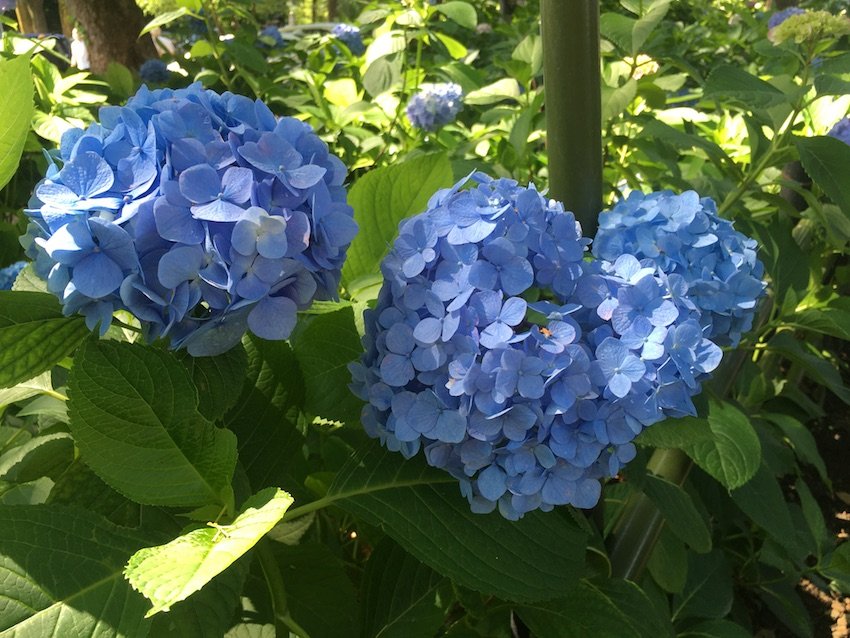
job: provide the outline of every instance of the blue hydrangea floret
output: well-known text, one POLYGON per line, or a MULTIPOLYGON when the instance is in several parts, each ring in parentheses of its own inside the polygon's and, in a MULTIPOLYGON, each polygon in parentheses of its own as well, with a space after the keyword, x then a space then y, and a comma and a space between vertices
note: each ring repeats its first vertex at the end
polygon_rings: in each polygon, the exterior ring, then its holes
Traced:
POLYGON ((287 339, 295 324, 297 311, 309 307, 314 299, 335 298, 346 251, 357 230, 352 210, 346 203, 345 168, 307 124, 290 117, 276 118, 263 102, 230 93, 218 94, 197 84, 184 89, 141 90, 123 107, 102 107, 98 124, 65 132, 58 155, 52 155, 46 178, 39 183, 27 214, 31 221, 22 241, 37 273, 61 301, 66 314, 82 313, 89 327, 105 333, 116 310, 127 310, 139 320, 145 340, 169 339, 171 347, 184 347, 193 355, 215 355, 237 344, 247 329, 265 339, 287 339))
POLYGON ((721 360, 720 323, 742 329, 764 288, 750 242, 714 215, 712 206, 694 194, 660 194, 626 200, 635 220, 621 207, 603 215, 602 245, 613 246, 619 234, 621 249, 615 258, 591 254, 574 215, 533 188, 475 173, 452 188, 434 194, 425 212, 401 223, 394 247, 381 265, 384 282, 375 307, 365 313, 365 354, 352 367, 352 390, 366 402, 361 419, 368 434, 408 458, 423 452, 429 464, 453 474, 475 512, 498 511, 509 519, 567 504, 588 509, 598 503, 602 480, 615 474, 637 454, 632 440, 647 427, 669 416, 695 415, 692 398, 721 360), (680 238, 681 247, 667 262, 649 244, 668 233, 680 238), (678 269, 675 259, 699 259, 678 269), (634 234, 644 243, 633 254, 634 234))
POLYGON ((850 115, 838 121, 830 130, 827 134, 829 136, 838 139, 846 144, 850 145, 850 115))
POLYGON ((360 30, 357 26, 343 23, 338 23, 332 28, 331 33, 335 38, 347 46, 350 52, 357 56, 362 55, 366 50, 360 30))
POLYGON ((434 131, 455 120, 463 105, 462 99, 463 95, 461 87, 454 83, 427 83, 420 85, 419 91, 411 97, 406 107, 406 114, 412 127, 430 132, 434 131))
POLYGON ((172 72, 168 69, 166 63, 159 59, 155 58, 145 61, 139 68, 139 76, 144 83, 151 84, 163 84, 169 81, 172 76, 172 72))

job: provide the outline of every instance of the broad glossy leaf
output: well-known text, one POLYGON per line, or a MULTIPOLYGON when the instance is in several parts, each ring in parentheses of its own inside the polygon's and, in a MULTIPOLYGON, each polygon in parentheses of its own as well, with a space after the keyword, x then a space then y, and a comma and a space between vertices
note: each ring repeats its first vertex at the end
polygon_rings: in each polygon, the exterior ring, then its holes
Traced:
POLYGON ((496 513, 485 515, 471 513, 467 502, 460 494, 456 480, 446 473, 426 465, 421 456, 408 460, 371 442, 337 474, 329 490, 327 498, 370 524, 379 526, 408 552, 433 569, 465 587, 508 600, 526 602, 551 599, 566 595, 575 584, 583 568, 586 536, 564 512, 533 512, 516 522, 507 521, 496 513))
POLYGON ((200 506, 215 503, 227 505, 232 501, 231 481, 236 463, 236 438, 232 432, 214 426, 199 413, 197 393, 187 371, 172 354, 160 349, 125 343, 89 341, 80 349, 69 377, 69 407, 71 430, 84 461, 109 485, 132 500, 143 504, 181 506, 200 506))
POLYGON ((57 432, 34 437, 22 445, 12 448, 0 457, 0 480, 22 483, 32 481, 44 476, 56 479, 70 464, 74 457, 74 445, 71 436, 65 432, 57 432))
POLYGON ((715 550, 708 554, 689 554, 688 567, 688 575, 685 587, 682 593, 674 597, 672 608, 674 620, 691 617, 702 618, 723 618, 729 613, 733 602, 733 590, 732 573, 722 550, 715 550))
POLYGON ((451 0, 444 3, 435 5, 433 9, 441 13, 459 25, 468 29, 475 29, 478 22, 477 13, 474 7, 470 3, 456 0, 451 0))
POLYGON ((633 582, 613 579, 599 582, 583 580, 578 587, 568 598, 530 605, 523 605, 518 610, 519 615, 532 631, 533 635, 548 638, 585 638, 589 636, 616 636, 620 638, 671 638, 674 634, 672 625, 668 619, 660 615, 644 592, 633 582))
POLYGON ((818 136, 807 138, 796 138, 795 142, 800 155, 800 160, 805 170, 842 211, 846 216, 850 218, 850 181, 846 178, 850 170, 850 146, 839 140, 828 136, 818 136))
POLYGON ((232 523, 224 525, 211 525, 191 531, 164 545, 142 549, 134 554, 127 565, 125 573, 133 588, 145 595, 153 603, 147 617, 163 611, 168 611, 171 606, 185 599, 227 568, 248 551, 280 520, 292 502, 292 498, 284 491, 274 488, 267 488, 248 499, 232 523))
POLYGON ((686 543, 694 550, 701 553, 709 552, 712 547, 711 535, 708 526, 696 508, 690 496, 680 487, 652 474, 647 474, 643 487, 646 493, 659 509, 664 517, 667 525, 678 538, 686 543))
POLYGON ((765 81, 737 67, 729 65, 718 65, 710 74, 706 80, 705 91, 705 97, 715 99, 722 103, 734 102, 754 110, 763 110, 786 102, 787 98, 781 91, 765 81))
POLYGON ((432 638, 444 621, 446 600, 441 601, 440 590, 447 580, 414 558, 390 539, 386 538, 379 543, 370 556, 362 581, 361 638, 432 638))
POLYGON ((33 638, 45 636, 97 636, 101 638, 140 638, 147 635, 149 625, 144 616, 147 605, 143 597, 133 591, 123 577, 123 567, 130 555, 146 543, 145 539, 133 531, 115 526, 99 516, 81 509, 52 505, 0 506, 0 598, 4 600, 0 617, 0 634, 5 638, 33 638))
POLYGON ((203 416, 212 421, 217 420, 235 404, 239 396, 239 392, 244 382, 248 362, 246 353, 243 347, 237 346, 220 355, 212 357, 193 357, 181 354, 180 359, 189 371, 199 396, 198 410, 203 416))
POLYGON ((53 295, 35 292, 0 291, 0 388, 7 388, 32 378, 47 370, 73 352, 88 332, 83 319, 79 317, 63 318, 59 303, 53 295))
POLYGON ((17 170, 31 124, 33 109, 33 89, 30 66, 29 56, 23 55, 10 59, 0 59, 0 84, 3 88, 3 99, 0 103, 0 190, 8 183, 17 170))

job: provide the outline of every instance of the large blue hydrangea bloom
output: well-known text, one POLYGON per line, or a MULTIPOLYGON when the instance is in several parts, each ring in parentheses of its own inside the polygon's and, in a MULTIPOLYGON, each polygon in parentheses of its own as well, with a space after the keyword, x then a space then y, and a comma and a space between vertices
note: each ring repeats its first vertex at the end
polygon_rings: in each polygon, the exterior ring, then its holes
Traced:
POLYGON ((60 299, 66 314, 81 313, 90 328, 105 332, 116 309, 127 310, 140 320, 146 340, 169 338, 171 347, 184 347, 195 356, 219 354, 236 344, 247 329, 265 339, 286 339, 294 327, 297 310, 309 307, 313 300, 335 298, 345 253, 357 230, 344 188, 346 169, 308 125, 291 117, 276 118, 264 103, 229 93, 220 95, 197 84, 181 90, 142 88, 125 106, 100 109, 100 122, 85 130, 72 129, 63 136, 58 159, 51 161, 46 178, 38 185, 28 213, 31 222, 23 241, 37 272, 60 299))
POLYGON ((418 92, 412 96, 406 107, 406 114, 413 127, 429 132, 434 131, 454 120, 463 106, 462 99, 463 95, 462 88, 454 83, 421 84, 418 92))
MULTIPOLYGON (((385 280, 375 308, 366 312, 365 355, 351 366, 354 392, 368 402, 361 417, 367 433, 408 458, 423 450, 428 462, 456 477, 474 512, 498 510, 512 520, 530 511, 568 504, 589 509, 600 498, 602 478, 615 475, 636 453, 632 440, 646 427, 666 417, 696 414, 690 398, 700 391, 700 384, 721 361, 721 349, 708 335, 720 333, 704 318, 734 316, 741 326, 747 320, 736 311, 751 313, 763 286, 728 285, 712 304, 690 294, 734 279, 738 269, 757 277, 761 266, 748 264, 750 244, 704 211, 704 233, 712 226, 715 238, 709 242, 694 223, 683 225, 688 207, 709 207, 697 197, 665 195, 664 211, 683 211, 667 225, 687 245, 676 254, 701 258, 682 273, 666 272, 658 255, 622 254, 588 261, 587 244, 573 215, 531 187, 523 188, 513 181, 474 174, 471 178, 433 196, 425 212, 402 223, 394 247, 381 266, 385 280), (719 244, 708 254, 691 252, 714 243, 719 244)), ((629 235, 608 222, 608 244, 615 234, 629 235)), ((635 196, 626 205, 637 210, 635 196)))

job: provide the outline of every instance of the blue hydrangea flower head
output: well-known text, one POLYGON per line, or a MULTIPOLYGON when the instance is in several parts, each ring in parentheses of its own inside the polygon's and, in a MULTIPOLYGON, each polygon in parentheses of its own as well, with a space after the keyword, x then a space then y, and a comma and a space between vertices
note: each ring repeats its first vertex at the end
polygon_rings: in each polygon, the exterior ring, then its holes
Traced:
POLYGON ((827 134, 828 135, 837 139, 849 145, 850 145, 850 115, 838 121, 830 130, 827 134))
POLYGON ((701 198, 692 191, 677 195, 666 191, 646 195, 635 191, 611 209, 600 214, 598 231, 593 245, 594 256, 613 263, 623 254, 633 255, 639 260, 647 261, 663 273, 674 302, 687 304, 699 312, 699 320, 707 337, 720 345, 737 345, 743 333, 749 330, 753 323, 756 301, 767 287, 763 281, 764 265, 757 259, 755 242, 734 229, 732 223, 717 216, 715 203, 709 198, 701 198))
POLYGON ((331 31, 332 35, 347 46, 351 53, 357 56, 362 55, 366 49, 362 40, 362 36, 359 27, 352 25, 343 23, 339 23, 334 26, 331 31))
POLYGON ((455 120, 463 105, 462 101, 463 93, 461 87, 454 83, 421 84, 419 92, 412 96, 406 107, 406 114, 412 126, 425 131, 434 131, 455 120))
POLYGON ((61 299, 65 314, 82 313, 91 329, 107 330, 114 310, 125 309, 137 317, 147 340, 167 339, 173 348, 185 347, 192 355, 215 355, 237 344, 247 329, 265 339, 287 339, 295 324, 297 311, 308 308, 314 299, 334 299, 347 249, 357 231, 352 209, 346 204, 345 167, 305 123, 290 117, 276 118, 264 103, 227 92, 220 95, 197 84, 180 90, 143 88, 123 107, 104 107, 98 124, 66 132, 27 211, 31 221, 22 241, 38 275, 47 280, 48 289, 61 299))
POLYGON ((259 42, 266 47, 279 47, 284 45, 284 40, 280 30, 276 25, 266 25, 259 32, 259 42))
POLYGON ((172 72, 168 69, 166 64, 161 60, 157 58, 153 58, 145 61, 139 68, 139 76, 144 83, 153 84, 163 84, 169 81, 172 76, 172 72))
POLYGON ((789 7, 771 15, 768 21, 768 28, 772 29, 776 27, 793 15, 797 15, 805 13, 805 10, 797 7, 789 7))
POLYGON ((12 287, 17 277, 26 265, 26 261, 19 261, 0 269, 0 290, 11 290, 12 287))
POLYGON ((592 508, 601 494, 601 480, 618 472, 636 453, 632 441, 642 429, 669 416, 696 414, 691 399, 720 361, 721 349, 709 336, 722 318, 739 330, 763 289, 752 246, 694 194, 635 197, 612 212, 594 261, 586 259, 588 243, 573 215, 534 188, 476 173, 451 188, 434 194, 425 212, 401 223, 397 240, 381 266, 384 282, 375 307, 365 313, 365 355, 351 366, 353 391, 367 403, 361 418, 367 433, 409 458, 423 450, 428 463, 455 475, 474 512, 497 509, 511 520, 535 509, 547 510, 561 504, 592 508), (674 235, 678 242, 655 246, 653 233, 674 235), (673 249, 686 266, 660 258, 673 249), (719 294, 702 291, 700 276, 719 294))

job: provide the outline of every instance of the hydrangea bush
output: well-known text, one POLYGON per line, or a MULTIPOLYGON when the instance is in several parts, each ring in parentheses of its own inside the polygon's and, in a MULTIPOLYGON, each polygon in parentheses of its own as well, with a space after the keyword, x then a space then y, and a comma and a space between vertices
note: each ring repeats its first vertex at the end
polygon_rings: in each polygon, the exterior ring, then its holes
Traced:
POLYGON ((474 174, 471 178, 433 196, 425 212, 402 223, 394 247, 381 266, 385 281, 375 308, 366 313, 365 355, 352 367, 354 392, 368 402, 361 418, 368 434, 409 458, 423 449, 429 463, 454 475, 475 512, 498 510, 505 518, 516 519, 529 511, 567 504, 589 509, 599 501, 602 479, 615 474, 636 455, 632 440, 645 428, 666 417, 696 414, 691 398, 722 359, 719 344, 735 344, 752 322, 755 305, 765 286, 753 243, 716 215, 713 202, 692 193, 634 194, 601 217, 600 231, 594 244, 595 261, 586 259, 589 245, 573 215, 532 187, 523 188, 514 181, 474 174))
POLYGON ((106 331, 116 310, 127 310, 140 321, 145 340, 170 339, 171 347, 185 347, 193 355, 216 355, 236 344, 247 329, 266 339, 286 339, 294 327, 297 310, 309 307, 313 300, 335 298, 347 247, 358 230, 346 201, 346 169, 307 125, 291 117, 276 118, 263 102, 228 93, 220 95, 197 84, 185 89, 140 90, 124 107, 102 107, 99 122, 84 130, 72 129, 63 136, 58 158, 51 156, 47 176, 37 187, 28 214, 31 221, 24 242, 37 274, 47 280, 48 289, 60 298, 65 314, 82 313, 90 329, 106 331))
POLYGON ((462 88, 456 83, 425 83, 420 86, 420 90, 412 96, 406 107, 406 114, 411 125, 424 131, 431 132, 455 120, 463 105, 462 100, 463 95, 462 88))
POLYGON ((360 30, 357 26, 343 23, 339 23, 334 26, 331 31, 332 35, 347 46, 351 53, 358 56, 363 54, 366 50, 362 38, 360 30))

